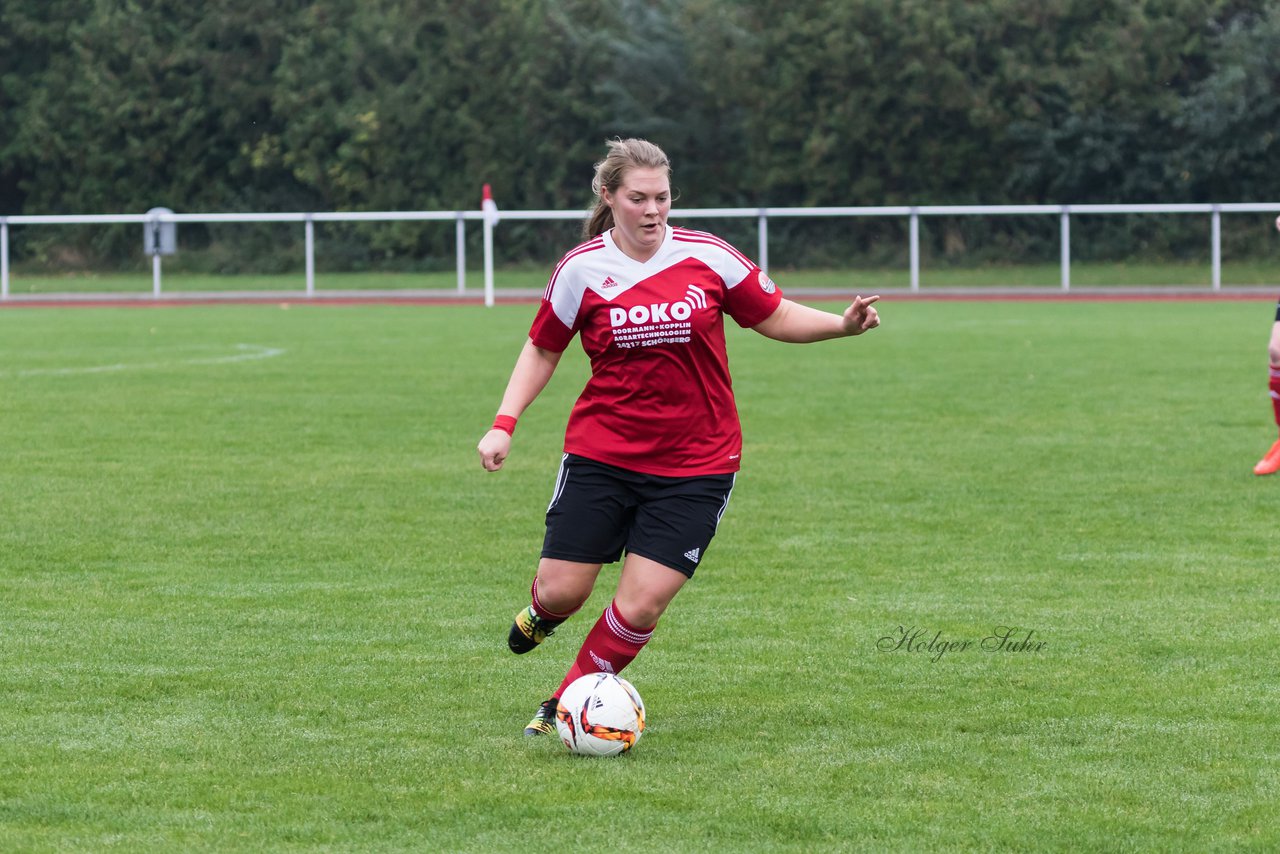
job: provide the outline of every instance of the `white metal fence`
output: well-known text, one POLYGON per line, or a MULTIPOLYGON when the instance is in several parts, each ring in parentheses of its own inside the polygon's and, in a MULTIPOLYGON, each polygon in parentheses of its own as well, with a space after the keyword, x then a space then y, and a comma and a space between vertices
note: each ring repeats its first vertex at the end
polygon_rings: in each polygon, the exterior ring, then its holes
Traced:
MULTIPOLYGON (((757 221, 758 243, 756 259, 762 268, 768 269, 768 220, 790 218, 892 217, 907 218, 909 225, 910 289, 917 292, 920 287, 920 247, 919 224, 922 216, 1055 216, 1059 217, 1061 290, 1067 293, 1071 286, 1070 224, 1072 215, 1166 214, 1207 216, 1211 263, 1211 289, 1221 289, 1221 218, 1224 213, 1280 213, 1280 202, 1204 204, 937 206, 708 208, 676 210, 672 217, 678 220, 697 218, 753 218, 757 221)), ((460 211, 278 213, 233 213, 82 215, 30 215, 0 217, 0 299, 10 298, 9 229, 13 226, 96 224, 136 224, 154 227, 167 223, 299 223, 304 227, 305 295, 315 296, 315 222, 422 221, 455 221, 457 292, 465 295, 466 222, 480 220, 484 233, 484 304, 493 305, 494 225, 481 210, 460 211)), ((581 211, 506 211, 500 215, 506 221, 579 220, 586 215, 581 211)), ((153 296, 161 296, 161 262, 159 254, 153 256, 153 296)))

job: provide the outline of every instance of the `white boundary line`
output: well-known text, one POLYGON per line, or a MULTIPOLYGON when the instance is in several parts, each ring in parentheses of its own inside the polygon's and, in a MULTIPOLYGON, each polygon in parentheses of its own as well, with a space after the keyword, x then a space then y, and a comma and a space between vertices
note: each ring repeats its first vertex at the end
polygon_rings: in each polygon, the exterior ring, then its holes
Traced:
POLYGON ((0 377, 5 375, 20 377, 43 376, 61 376, 109 373, 133 370, 151 370, 168 368, 185 365, 218 365, 260 360, 281 355, 287 351, 282 348, 276 348, 250 344, 235 344, 235 349, 240 352, 231 355, 184 359, 162 362, 130 363, 77 367, 55 368, 40 368, 0 372, 0 377))

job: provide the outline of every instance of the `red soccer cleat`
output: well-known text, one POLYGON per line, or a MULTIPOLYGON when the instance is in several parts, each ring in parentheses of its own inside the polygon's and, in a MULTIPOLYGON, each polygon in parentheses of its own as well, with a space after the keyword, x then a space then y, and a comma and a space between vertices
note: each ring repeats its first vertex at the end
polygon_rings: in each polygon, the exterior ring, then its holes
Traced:
POLYGON ((1268 475, 1273 474, 1280 470, 1280 441, 1276 441, 1266 454, 1255 466, 1253 470, 1255 475, 1268 475))

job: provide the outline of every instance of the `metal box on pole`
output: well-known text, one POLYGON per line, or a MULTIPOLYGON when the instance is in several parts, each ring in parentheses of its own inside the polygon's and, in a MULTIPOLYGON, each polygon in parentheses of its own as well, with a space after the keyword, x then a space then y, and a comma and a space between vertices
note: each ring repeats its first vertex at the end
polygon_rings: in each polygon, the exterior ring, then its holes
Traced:
POLYGON ((153 295, 159 298, 161 291, 161 255, 174 255, 177 251, 176 232, 176 223, 172 221, 163 221, 161 217, 173 215, 173 210, 157 206, 146 213, 149 219, 144 226, 144 252, 152 256, 153 262, 153 295))
POLYGON ((148 211, 147 216, 152 218, 145 224, 144 237, 144 252, 149 255, 175 255, 177 250, 176 231, 176 223, 169 221, 161 221, 161 217, 172 216, 174 212, 168 208, 157 207, 148 211))

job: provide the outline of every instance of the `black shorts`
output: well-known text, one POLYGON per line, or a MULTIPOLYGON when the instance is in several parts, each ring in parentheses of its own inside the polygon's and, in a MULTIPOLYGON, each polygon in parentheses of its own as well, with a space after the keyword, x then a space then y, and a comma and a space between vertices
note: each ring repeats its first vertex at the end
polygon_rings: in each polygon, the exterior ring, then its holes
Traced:
POLYGON ((664 477, 630 471, 571 454, 564 455, 546 517, 546 533, 541 557, 585 563, 612 563, 620 558, 623 551, 649 558, 691 577, 706 552, 726 509, 736 476, 732 474, 685 477, 664 477))

